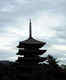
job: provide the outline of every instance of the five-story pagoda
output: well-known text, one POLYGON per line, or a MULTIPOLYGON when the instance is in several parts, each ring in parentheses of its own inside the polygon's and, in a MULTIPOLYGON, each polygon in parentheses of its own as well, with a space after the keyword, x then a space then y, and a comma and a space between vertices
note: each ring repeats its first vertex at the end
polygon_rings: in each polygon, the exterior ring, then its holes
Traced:
POLYGON ((42 48, 44 44, 45 45, 47 43, 40 41, 39 41, 33 38, 32 35, 32 31, 31 26, 32 28, 31 24, 31 20, 30 19, 29 28, 29 38, 26 40, 19 42, 19 45, 17 46, 19 49, 18 53, 16 54, 21 56, 19 57, 18 58, 17 62, 22 63, 26 65, 32 64, 30 65, 34 64, 38 64, 40 62, 44 61, 45 58, 42 58, 39 56, 46 52, 46 50, 40 50, 41 46, 42 48))

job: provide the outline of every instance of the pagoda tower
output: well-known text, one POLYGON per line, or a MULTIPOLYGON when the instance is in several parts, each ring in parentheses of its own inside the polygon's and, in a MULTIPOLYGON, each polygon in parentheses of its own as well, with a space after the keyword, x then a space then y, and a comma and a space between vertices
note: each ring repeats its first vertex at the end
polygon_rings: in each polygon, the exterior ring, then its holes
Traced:
POLYGON ((29 26, 29 38, 27 40, 21 41, 20 41, 18 46, 17 47, 19 50, 17 54, 18 55, 19 55, 17 62, 24 64, 27 64, 25 65, 29 64, 34 65, 32 64, 37 64, 45 60, 46 59, 39 56, 46 52, 46 50, 40 50, 40 48, 44 46, 46 43, 41 41, 39 41, 33 38, 32 35, 32 28, 31 21, 30 19, 29 26))

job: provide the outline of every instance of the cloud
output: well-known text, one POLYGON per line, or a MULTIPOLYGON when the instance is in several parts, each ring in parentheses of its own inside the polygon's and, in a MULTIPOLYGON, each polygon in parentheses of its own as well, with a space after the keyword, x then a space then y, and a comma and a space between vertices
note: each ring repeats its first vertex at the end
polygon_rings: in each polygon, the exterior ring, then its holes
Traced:
POLYGON ((18 56, 12 56, 7 59, 10 61, 16 61, 18 58, 18 56))
POLYGON ((52 47, 55 49, 59 50, 66 51, 66 46, 64 45, 53 45, 52 47))
POLYGON ((23 40, 27 38, 29 34, 28 35, 29 29, 28 30, 29 26, 29 22, 29 18, 32 18, 32 27, 33 25, 32 29, 33 37, 35 37, 35 38, 43 41, 47 41, 47 45, 46 45, 48 49, 48 54, 53 54, 53 55, 58 57, 59 58, 64 57, 65 52, 66 40, 65 42, 66 36, 65 37, 66 31, 66 10, 65 12, 66 6, 66 1, 64 0, 0 0, 0 50, 1 54, 0 55, 2 54, 1 58, 3 59, 5 58, 4 54, 5 52, 6 58, 13 60, 9 57, 13 55, 14 57, 17 50, 16 51, 15 46, 17 46, 19 41, 23 40), (63 49, 62 51, 59 49, 63 49), (12 53, 9 53, 10 52, 12 53))

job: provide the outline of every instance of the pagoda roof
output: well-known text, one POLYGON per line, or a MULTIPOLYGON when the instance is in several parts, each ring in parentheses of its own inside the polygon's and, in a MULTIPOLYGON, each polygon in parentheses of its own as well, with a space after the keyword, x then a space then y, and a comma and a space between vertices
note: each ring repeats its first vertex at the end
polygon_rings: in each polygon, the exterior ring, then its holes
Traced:
POLYGON ((28 55, 29 52, 29 55, 33 55, 31 54, 35 55, 33 54, 38 55, 42 55, 43 54, 48 50, 18 50, 20 51, 16 54, 19 55, 28 55))
POLYGON ((28 39, 21 42, 23 44, 40 44, 38 45, 42 44, 45 44, 45 42, 40 41, 33 38, 28 38, 28 39))
POLYGON ((20 42, 19 44, 20 45, 16 47, 20 48, 27 47, 31 47, 32 46, 33 47, 40 48, 47 43, 40 41, 39 41, 33 38, 28 38, 28 39, 20 42))

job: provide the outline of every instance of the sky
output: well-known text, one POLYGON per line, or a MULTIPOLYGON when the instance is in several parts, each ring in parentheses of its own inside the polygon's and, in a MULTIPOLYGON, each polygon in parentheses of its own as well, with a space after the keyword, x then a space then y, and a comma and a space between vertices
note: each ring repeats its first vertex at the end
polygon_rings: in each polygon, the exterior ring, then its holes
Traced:
POLYGON ((30 17, 32 21, 32 34, 35 39, 40 40, 46 42, 46 44, 43 48, 43 49, 47 49, 47 51, 43 56, 50 54, 55 57, 56 57, 60 64, 66 64, 66 0, 0 0, 0 60, 8 60, 13 61, 17 59, 16 53, 18 52, 18 49, 15 47, 20 43, 18 42, 26 39, 29 37, 29 21, 30 17))

